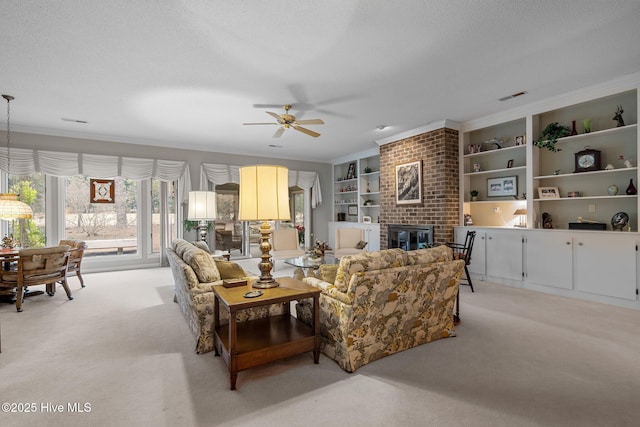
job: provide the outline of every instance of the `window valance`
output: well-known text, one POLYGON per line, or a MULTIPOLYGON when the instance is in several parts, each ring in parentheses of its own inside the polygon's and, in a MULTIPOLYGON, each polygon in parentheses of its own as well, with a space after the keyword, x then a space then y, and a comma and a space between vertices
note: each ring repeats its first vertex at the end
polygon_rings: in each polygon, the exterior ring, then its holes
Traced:
MULTIPOLYGON (((239 170, 240 166, 223 164, 219 164, 201 163, 200 186, 200 190, 208 190, 208 182, 212 182, 214 186, 229 183, 239 183, 239 170)), ((322 201, 321 191, 319 179, 317 172, 289 170, 288 178, 289 180, 288 186, 297 186, 303 189, 311 189, 311 207, 315 208, 321 205, 322 201)))
MULTIPOLYGON (((78 153, 58 152, 17 148, 11 148, 11 175, 26 176, 39 172, 54 176, 67 176, 82 175, 106 179, 120 176, 131 179, 148 179, 153 178, 163 181, 178 181, 179 191, 182 203, 186 203, 188 199, 188 194, 191 189, 191 180, 188 162, 137 158, 119 156, 99 155, 78 153)), ((0 168, 8 173, 7 147, 0 147, 0 168)))

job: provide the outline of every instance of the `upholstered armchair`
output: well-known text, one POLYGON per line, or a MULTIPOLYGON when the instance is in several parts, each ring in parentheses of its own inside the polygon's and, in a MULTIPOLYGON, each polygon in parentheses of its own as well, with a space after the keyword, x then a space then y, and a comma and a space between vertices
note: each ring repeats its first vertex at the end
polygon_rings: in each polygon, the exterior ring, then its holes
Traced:
POLYGON ((67 277, 75 276, 80 280, 81 287, 85 287, 83 278, 81 272, 81 265, 84 252, 87 247, 86 241, 78 240, 64 239, 59 241, 59 245, 67 245, 71 248, 70 251, 69 261, 67 271, 67 277))
POLYGON ((336 258, 340 258, 347 255, 354 255, 365 252, 365 247, 358 248, 359 244, 364 243, 364 230, 360 228, 337 228, 336 231, 335 247, 334 252, 336 258))
MULTIPOLYGON (((67 283, 66 277, 70 253, 70 248, 67 244, 54 247, 29 249, 20 250, 18 258, 16 279, 17 283, 16 308, 18 312, 22 311, 22 304, 24 291, 27 287, 39 285, 46 285, 47 294, 51 296, 55 295, 56 283, 60 282, 66 293, 69 300, 73 299, 72 295, 67 283)), ((7 273, 2 276, 9 276, 7 273)))
POLYGON ((301 256, 305 254, 304 250, 299 247, 298 229, 286 227, 272 230, 272 248, 271 253, 273 260, 279 260, 301 256))

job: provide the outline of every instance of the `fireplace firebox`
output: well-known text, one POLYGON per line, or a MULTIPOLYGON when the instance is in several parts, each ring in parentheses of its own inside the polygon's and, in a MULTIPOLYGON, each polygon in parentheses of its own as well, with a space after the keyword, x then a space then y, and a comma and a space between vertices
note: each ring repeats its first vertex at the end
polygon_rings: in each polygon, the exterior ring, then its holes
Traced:
POLYGON ((408 251, 425 248, 433 246, 434 230, 435 225, 416 225, 392 224, 388 226, 388 248, 400 248, 408 251))

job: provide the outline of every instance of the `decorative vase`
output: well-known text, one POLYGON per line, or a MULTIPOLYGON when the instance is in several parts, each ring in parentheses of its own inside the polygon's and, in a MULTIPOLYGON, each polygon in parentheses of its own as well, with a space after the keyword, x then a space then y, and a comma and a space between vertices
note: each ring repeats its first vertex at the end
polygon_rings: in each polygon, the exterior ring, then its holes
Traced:
POLYGON ((576 122, 574 119, 572 122, 572 129, 570 135, 571 136, 573 136, 578 134, 576 128, 576 122))
POLYGON ((630 181, 629 185, 626 190, 626 194, 629 195, 633 195, 637 194, 637 190, 633 183, 633 179, 630 179, 630 181))
POLYGON ((591 131, 591 119, 587 119, 583 120, 584 133, 590 133, 591 131))
POLYGON ((619 190, 617 185, 613 184, 609 186, 607 190, 608 194, 612 196, 617 195, 618 191, 619 190))

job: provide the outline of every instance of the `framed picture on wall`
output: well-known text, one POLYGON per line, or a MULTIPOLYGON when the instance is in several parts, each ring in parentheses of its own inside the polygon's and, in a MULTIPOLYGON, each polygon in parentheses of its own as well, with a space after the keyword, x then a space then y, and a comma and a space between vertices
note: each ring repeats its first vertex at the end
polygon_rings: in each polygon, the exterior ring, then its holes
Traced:
POLYGON ((90 179, 90 203, 115 203, 115 180, 90 179))
POLYGON ((398 165, 396 165, 396 204, 418 204, 422 202, 422 181, 421 160, 398 165))
POLYGON ((351 216, 357 216, 358 214, 358 206, 356 205, 349 205, 348 208, 348 215, 351 216))
POLYGON ((518 194, 517 185, 517 176, 507 176, 509 177, 491 178, 487 179, 487 186, 488 184, 487 195, 490 197, 511 196, 515 196, 518 194))

